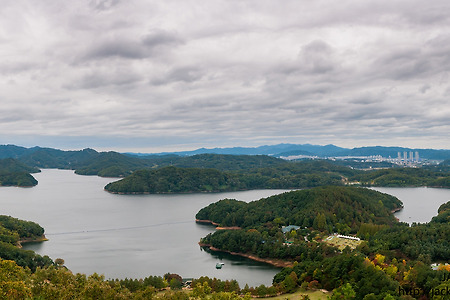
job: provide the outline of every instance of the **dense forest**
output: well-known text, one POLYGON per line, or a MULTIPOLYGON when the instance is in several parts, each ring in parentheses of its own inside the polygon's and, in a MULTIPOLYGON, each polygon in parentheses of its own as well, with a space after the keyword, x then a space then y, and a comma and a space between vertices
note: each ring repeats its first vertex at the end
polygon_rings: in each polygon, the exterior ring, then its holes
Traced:
POLYGON ((425 168, 390 168, 388 169, 376 170, 358 174, 349 178, 350 181, 358 181, 364 186, 402 187, 409 186, 418 186, 441 187, 450 188, 450 173, 447 171, 433 170, 425 168))
POLYGON ((434 262, 448 262, 450 258, 450 202, 442 205, 438 211, 438 215, 426 224, 409 224, 396 222, 390 211, 400 207, 401 202, 394 197, 363 188, 339 187, 321 187, 308 190, 290 192, 248 203, 227 199, 216 202, 199 211, 195 218, 202 220, 210 220, 223 226, 240 226, 242 229, 228 230, 219 230, 201 239, 200 244, 216 251, 225 251, 271 259, 278 259, 294 262, 291 267, 285 268, 274 277, 273 286, 292 292, 299 287, 304 290, 322 288, 334 291, 333 295, 348 295, 331 299, 448 299, 439 294, 441 290, 450 287, 448 279, 450 268, 442 265, 438 270, 432 270, 430 264, 434 262), (327 243, 327 237, 334 232, 357 235, 363 239, 356 247, 340 250, 327 243), (287 225, 299 225, 286 232, 281 231, 287 225))
POLYGON ((36 173, 41 171, 36 168, 28 166, 20 162, 15 159, 9 158, 4 159, 0 159, 0 186, 15 186, 28 187, 37 185, 38 182, 36 180, 30 173, 36 173))
MULTIPOLYGON (((117 192, 126 193, 138 193, 149 190, 154 183, 146 183, 141 180, 144 173, 132 174, 136 171, 147 170, 150 178, 155 179, 151 170, 167 167, 209 169, 215 169, 224 173, 219 176, 233 177, 233 184, 220 188, 211 188, 209 184, 194 182, 194 185, 185 185, 186 181, 191 181, 191 172, 183 172, 188 177, 182 180, 185 188, 178 188, 168 185, 164 187, 159 183, 157 193, 180 192, 211 191, 229 191, 243 189, 276 188, 297 188, 312 187, 324 185, 341 185, 351 183, 358 183, 364 186, 413 186, 450 187, 450 172, 448 160, 442 162, 438 165, 426 166, 419 168, 401 168, 386 162, 368 162, 361 160, 318 160, 288 161, 271 156, 263 155, 236 155, 203 153, 190 156, 184 156, 171 154, 163 155, 143 155, 139 156, 114 152, 98 152, 92 149, 87 149, 76 151, 65 151, 56 149, 35 147, 30 149, 9 145, 2 145, 0 149, 0 157, 11 157, 25 165, 41 168, 49 168, 72 169, 79 175, 96 175, 104 177, 124 177, 135 175, 129 179, 134 183, 119 184, 113 189, 117 192), (370 168, 385 168, 380 170, 370 168)), ((21 171, 16 171, 6 174, 0 173, 0 181, 4 185, 12 185, 31 186, 36 184, 30 176, 21 171)), ((403 149, 397 148, 354 148, 351 153, 363 155, 376 151, 389 151, 384 154, 403 149)), ((335 147, 329 150, 326 146, 321 147, 310 145, 303 145, 308 149, 316 151, 336 151, 335 147)), ((289 149, 288 145, 284 145, 276 150, 289 149)), ((155 178, 163 182, 167 178, 155 178)), ((435 152, 442 156, 445 151, 435 152)), ((163 177, 168 172, 159 172, 163 177)))
POLYGON ((117 182, 111 183, 105 186, 105 190, 114 193, 174 193, 197 192, 214 192, 236 190, 245 188, 241 184, 236 176, 213 169, 200 169, 186 168, 166 167, 154 170, 140 170, 135 172, 131 175, 117 182))
POLYGON ((244 228, 256 228, 261 225, 273 222, 284 225, 297 225, 303 227, 312 227, 319 230, 328 229, 331 233, 346 227, 346 231, 357 232, 361 224, 365 223, 376 224, 392 224, 396 221, 390 211, 400 208, 402 204, 400 200, 392 196, 364 188, 327 186, 329 187, 319 187, 311 189, 288 192, 248 203, 240 201, 225 199, 212 204, 200 210, 196 215, 196 219, 209 220, 224 226, 238 226, 244 228))
MULTIPOLYGON (((311 160, 290 162, 263 156, 227 156, 211 154, 203 154, 190 157, 171 158, 172 166, 168 167, 161 166, 137 171, 120 181, 112 183, 105 187, 107 191, 118 193, 178 193, 245 190, 254 189, 293 189, 313 187, 328 185, 340 185, 353 184, 365 186, 415 186, 450 187, 450 172, 441 169, 419 168, 392 168, 363 171, 348 167, 335 162, 324 160, 311 160), (213 168, 218 172, 213 172, 213 168)), ((97 168, 93 173, 98 172, 97 168)))
POLYGON ((349 168, 338 166, 325 161, 304 161, 306 162, 287 163, 285 162, 276 166, 233 171, 220 171, 215 169, 195 168, 165 167, 157 169, 146 169, 137 171, 122 180, 108 184, 105 188, 108 192, 129 194, 136 193, 178 193, 201 192, 213 192, 258 189, 291 189, 313 187, 325 185, 344 185, 346 177, 359 172, 349 168))

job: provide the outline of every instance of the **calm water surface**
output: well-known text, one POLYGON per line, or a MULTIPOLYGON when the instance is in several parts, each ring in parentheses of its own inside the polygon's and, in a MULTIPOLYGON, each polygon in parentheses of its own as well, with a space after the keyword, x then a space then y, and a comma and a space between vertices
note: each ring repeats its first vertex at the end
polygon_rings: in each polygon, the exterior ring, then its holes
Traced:
POLYGON ((90 274, 96 272, 102 274, 107 278, 140 278, 152 275, 162 275, 168 272, 179 274, 183 277, 199 277, 203 275, 225 279, 236 279, 242 287, 247 283, 252 287, 262 284, 271 285, 273 276, 280 270, 269 265, 223 254, 213 255, 201 250, 198 244, 200 238, 214 231, 214 227, 195 224, 195 215, 199 210, 209 204, 225 198, 232 198, 245 201, 251 201, 286 191, 284 190, 261 190, 238 192, 171 195, 116 195, 105 192, 103 188, 106 184, 117 179, 75 175, 73 171, 48 169, 34 175, 39 182, 36 187, 30 188, 4 187, 0 189, 1 214, 9 215, 22 219, 35 221, 44 227, 48 241, 43 243, 27 244, 25 247, 52 258, 64 258, 66 266, 74 272, 90 274), (215 269, 215 264, 220 261, 226 264, 221 270, 215 269))
POLYGON ((412 224, 413 222, 420 223, 428 223, 433 217, 437 215, 438 208, 444 203, 450 201, 450 189, 442 189, 422 187, 412 188, 381 188, 377 187, 372 189, 395 196, 403 202, 405 208, 394 214, 400 221, 412 224))
MULTIPOLYGON (((67 267, 76 272, 91 274, 95 272, 102 274, 107 278, 140 278, 152 275, 162 275, 168 272, 177 273, 184 277, 198 277, 203 275, 225 279, 237 279, 242 288, 247 282, 250 286, 270 285, 273 277, 279 270, 266 264, 224 254, 210 254, 202 250, 197 244, 200 238, 213 231, 213 227, 195 224, 194 218, 198 210, 209 204, 224 198, 232 198, 248 202, 272 195, 284 192, 284 190, 262 190, 209 194, 157 195, 114 195, 103 191, 103 186, 116 179, 74 175, 73 171, 50 169, 34 175, 39 182, 38 186, 32 188, 0 187, 1 214, 9 215, 22 219, 35 221, 45 228, 49 241, 35 244, 27 244, 26 248, 55 259, 63 258, 67 267), (215 269, 215 264, 220 261, 226 263, 222 270, 215 269)), ((450 189, 416 188, 376 188, 376 190, 396 196, 403 201, 405 208, 395 215, 402 221, 410 223, 415 222, 427 222, 436 214, 439 206, 450 200, 450 189)))

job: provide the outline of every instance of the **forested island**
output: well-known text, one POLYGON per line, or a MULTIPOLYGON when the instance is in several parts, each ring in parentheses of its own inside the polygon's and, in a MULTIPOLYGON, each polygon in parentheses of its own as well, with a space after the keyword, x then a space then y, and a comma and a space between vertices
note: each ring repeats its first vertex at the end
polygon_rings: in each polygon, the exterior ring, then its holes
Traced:
POLYGON ((147 169, 136 171, 125 178, 107 185, 104 190, 114 193, 126 194, 161 193, 223 192, 228 191, 259 189, 292 189, 307 188, 328 185, 357 185, 366 186, 399 187, 424 186, 450 188, 450 179, 449 172, 431 170, 423 168, 395 168, 367 171, 358 170, 343 166, 324 160, 311 160, 313 161, 287 162, 274 166, 262 168, 250 168, 245 170, 223 171, 216 169, 199 168, 165 167, 154 169, 147 169))
POLYGON ((321 161, 314 161, 295 164, 283 164, 277 167, 251 169, 244 171, 220 171, 216 169, 194 168, 166 167, 158 169, 140 170, 119 181, 108 184, 104 189, 110 192, 127 194, 142 193, 180 193, 203 192, 218 192, 257 189, 283 189, 313 187, 323 185, 343 185, 343 175, 355 173, 350 169, 334 165, 330 163, 321 161))
POLYGON ((322 288, 354 296, 347 298, 331 298, 338 299, 414 299, 400 296, 407 295, 411 291, 415 291, 415 296, 426 297, 420 299, 445 299, 435 292, 450 287, 448 276, 450 268, 442 266, 437 270, 432 270, 430 264, 434 262, 447 262, 450 258, 450 242, 448 236, 450 229, 450 202, 441 206, 436 217, 429 223, 408 225, 396 221, 391 212, 401 207, 401 202, 394 197, 367 189, 350 187, 320 187, 308 190, 290 192, 248 203, 227 199, 212 204, 199 211, 195 218, 202 220, 208 220, 222 226, 238 226, 242 229, 226 230, 218 230, 202 239, 199 244, 214 251, 223 251, 251 258, 256 257, 270 263, 282 261, 291 262, 290 267, 285 268, 275 276, 273 293, 282 290, 286 292, 294 291, 299 287, 304 290, 322 288), (341 239, 351 239, 360 241, 351 246, 340 250, 328 241, 336 239, 335 232, 346 235, 341 239))

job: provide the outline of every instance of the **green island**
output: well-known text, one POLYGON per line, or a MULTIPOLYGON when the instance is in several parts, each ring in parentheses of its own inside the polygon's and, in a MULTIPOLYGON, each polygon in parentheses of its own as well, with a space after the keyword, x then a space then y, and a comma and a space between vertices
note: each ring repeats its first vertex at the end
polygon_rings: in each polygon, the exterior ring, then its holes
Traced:
POLYGON ((335 165, 326 161, 306 161, 298 163, 284 163, 277 166, 235 171, 221 171, 216 169, 198 168, 186 168, 170 166, 157 169, 146 169, 137 171, 121 180, 108 184, 104 190, 114 193, 130 194, 147 193, 181 193, 204 192, 217 192, 258 189, 290 189, 312 187, 324 185, 343 185, 348 176, 358 173, 350 168, 335 165))
POLYGON ((161 193, 223 192, 228 191, 259 189, 292 189, 307 188, 328 185, 351 185, 389 187, 400 187, 423 186, 446 188, 450 187, 450 172, 423 168, 393 168, 365 171, 354 169, 324 160, 310 160, 297 162, 287 162, 274 166, 224 171, 218 169, 204 168, 195 168, 168 166, 159 168, 139 170, 120 180, 106 185, 105 190, 114 193, 126 194, 161 193))
POLYGON ((320 187, 314 189, 290 192, 248 203, 225 198, 200 210, 196 216, 198 222, 217 225, 221 229, 201 239, 199 244, 209 251, 222 251, 284 267, 282 271, 274 277, 273 284, 266 292, 270 295, 293 292, 299 289, 304 291, 322 289, 333 291, 333 295, 347 295, 344 297, 332 296, 331 299, 417 299, 407 297, 414 292, 415 296, 428 297, 419 299, 445 299, 435 292, 450 287, 449 274, 450 266, 442 264, 450 259, 450 242, 448 236, 450 229, 450 202, 442 205, 438 211, 438 215, 426 224, 415 224, 411 226, 396 221, 391 212, 401 208, 401 202, 394 197, 364 188, 348 187, 320 187), (434 269, 430 266, 432 262, 439 262, 434 269))

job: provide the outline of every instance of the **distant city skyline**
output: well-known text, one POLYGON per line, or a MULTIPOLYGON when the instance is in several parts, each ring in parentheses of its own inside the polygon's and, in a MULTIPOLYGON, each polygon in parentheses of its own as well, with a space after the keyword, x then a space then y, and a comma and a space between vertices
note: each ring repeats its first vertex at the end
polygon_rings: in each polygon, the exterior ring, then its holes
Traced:
POLYGON ((27 147, 38 146, 72 150, 90 147, 102 151, 158 152, 234 146, 251 147, 281 143, 326 145, 331 144, 348 148, 377 145, 416 148, 450 149, 450 79, 450 3, 446 1, 393 0, 297 1, 252 0, 234 1, 179 1, 99 0, 70 2, 20 0, 4 3, 0 12, 0 144, 13 144, 27 147))

